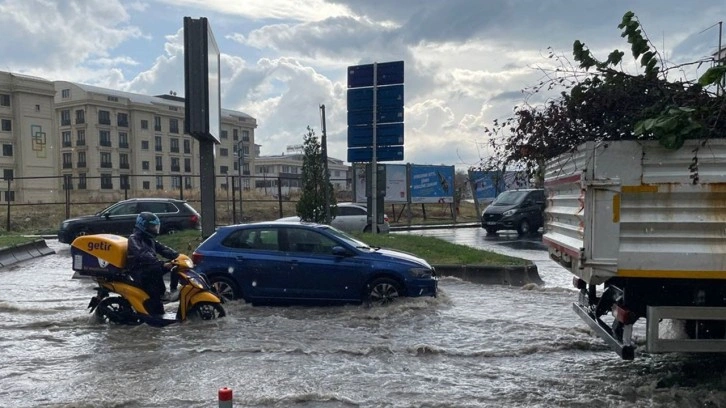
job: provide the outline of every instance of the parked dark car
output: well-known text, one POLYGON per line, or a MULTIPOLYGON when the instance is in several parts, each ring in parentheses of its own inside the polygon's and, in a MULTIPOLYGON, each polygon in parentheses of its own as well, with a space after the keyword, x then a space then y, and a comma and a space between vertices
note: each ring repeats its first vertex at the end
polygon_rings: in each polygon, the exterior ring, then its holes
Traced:
POLYGON ((543 189, 518 189, 516 190, 509 190, 502 193, 484 210, 481 216, 481 224, 488 234, 494 234, 501 230, 516 230, 520 236, 536 231, 543 226, 544 222, 545 197, 543 189))
POLYGON ((311 223, 271 221, 267 222, 219 227, 216 232, 197 247, 192 256, 197 271, 204 273, 220 295, 227 299, 243 299, 250 303, 359 303, 386 304, 400 297, 436 296, 438 279, 433 268, 424 260, 408 253, 372 247, 331 226, 311 223))
POLYGON ((70 243, 77 237, 83 235, 105 233, 127 236, 133 232, 137 215, 141 212, 146 211, 155 213, 160 219, 161 223, 160 233, 166 234, 181 230, 201 228, 201 221, 199 213, 187 202, 183 200, 164 198, 136 198, 118 202, 93 215, 84 216, 68 219, 62 222, 58 234, 58 240, 62 243, 70 243))

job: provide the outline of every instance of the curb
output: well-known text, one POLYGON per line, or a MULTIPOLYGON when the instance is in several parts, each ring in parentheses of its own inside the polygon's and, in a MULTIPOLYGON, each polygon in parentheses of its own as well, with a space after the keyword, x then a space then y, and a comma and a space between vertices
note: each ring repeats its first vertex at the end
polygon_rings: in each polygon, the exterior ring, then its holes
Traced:
POLYGON ((539 275, 536 264, 530 264, 522 266, 497 266, 475 265, 440 265, 433 265, 438 276, 453 276, 473 283, 488 284, 496 284, 514 286, 524 286, 532 283, 543 286, 544 282, 539 275))
POLYGON ((0 248, 0 267, 6 267, 16 263, 52 254, 56 254, 54 250, 48 247, 45 240, 40 239, 31 242, 10 247, 0 248))

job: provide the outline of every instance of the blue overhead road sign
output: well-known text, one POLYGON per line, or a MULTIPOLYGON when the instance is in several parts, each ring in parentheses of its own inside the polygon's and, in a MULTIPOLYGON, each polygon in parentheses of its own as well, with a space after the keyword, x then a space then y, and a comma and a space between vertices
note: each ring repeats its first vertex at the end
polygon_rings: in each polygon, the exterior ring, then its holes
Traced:
MULTIPOLYGON (((385 85, 404 84, 404 76, 403 61, 393 61, 395 62, 380 63, 376 64, 377 70, 377 76, 376 80, 378 86, 385 85)), ((373 64, 367 64, 348 67, 348 88, 373 87, 373 64)))
MULTIPOLYGON (((403 146, 378 146, 376 150, 377 161, 400 161, 404 159, 403 152, 403 146)), ((348 162, 372 162, 372 147, 365 147, 363 148, 348 148, 348 162)))
MULTIPOLYGON (((376 129, 377 143, 378 146, 394 145, 404 145, 404 128, 403 123, 390 123, 386 124, 377 125, 376 129)), ((373 129, 372 126, 348 126, 348 147, 368 147, 372 146, 373 129)))
MULTIPOLYGON (((403 84, 380 87, 377 87, 377 97, 376 104, 378 109, 395 108, 403 108, 403 103, 404 97, 403 93, 404 89, 403 84)), ((373 104, 373 87, 367 88, 358 88, 348 89, 347 94, 347 111, 367 110, 371 112, 373 104)))

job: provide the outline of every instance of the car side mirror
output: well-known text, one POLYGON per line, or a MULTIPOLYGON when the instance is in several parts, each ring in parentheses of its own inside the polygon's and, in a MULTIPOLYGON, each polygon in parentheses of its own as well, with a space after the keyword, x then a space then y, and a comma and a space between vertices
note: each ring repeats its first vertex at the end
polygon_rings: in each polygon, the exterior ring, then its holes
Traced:
POLYGON ((102 215, 105 219, 109 219, 110 217, 110 213, 106 212, 107 213, 103 213, 102 215))
POLYGON ((344 248, 340 246, 334 246, 332 249, 332 254, 335 256, 348 256, 349 254, 349 252, 344 248))

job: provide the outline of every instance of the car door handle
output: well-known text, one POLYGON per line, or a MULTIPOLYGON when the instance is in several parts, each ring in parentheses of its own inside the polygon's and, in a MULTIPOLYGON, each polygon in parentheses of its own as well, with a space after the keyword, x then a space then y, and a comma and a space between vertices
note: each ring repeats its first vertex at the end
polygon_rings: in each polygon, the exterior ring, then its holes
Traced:
POLYGON ((236 256, 236 258, 235 259, 239 261, 241 261, 245 260, 245 257, 243 256, 236 256))

